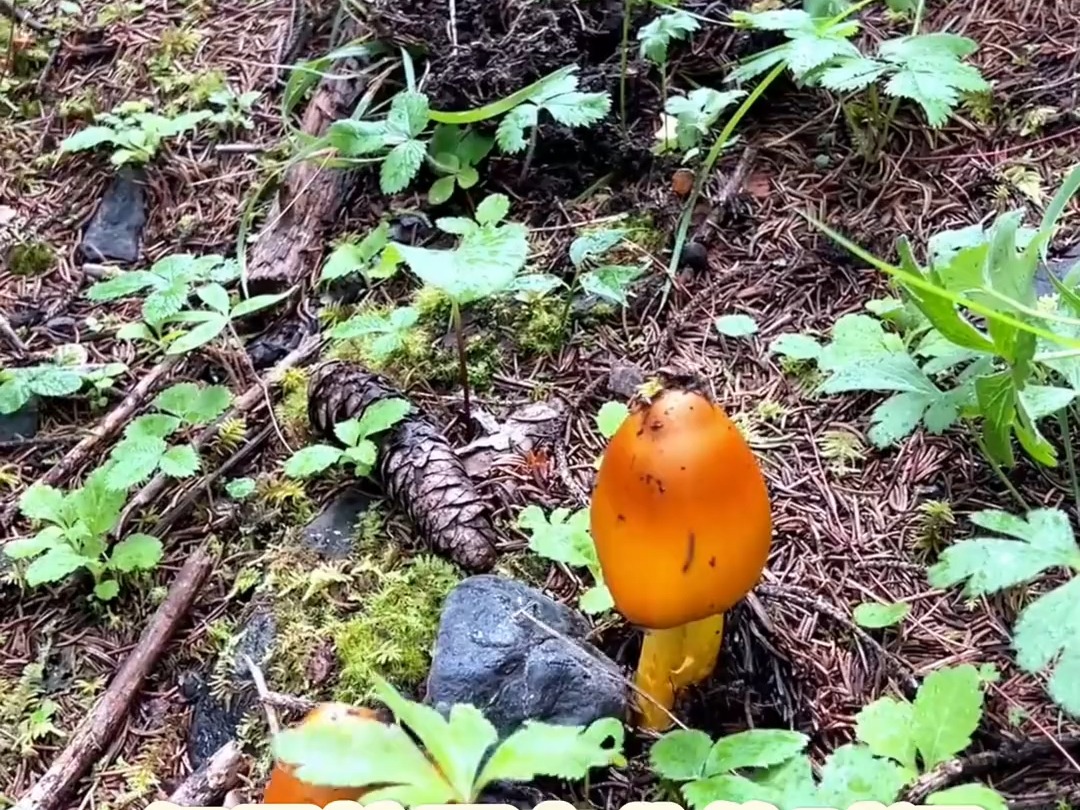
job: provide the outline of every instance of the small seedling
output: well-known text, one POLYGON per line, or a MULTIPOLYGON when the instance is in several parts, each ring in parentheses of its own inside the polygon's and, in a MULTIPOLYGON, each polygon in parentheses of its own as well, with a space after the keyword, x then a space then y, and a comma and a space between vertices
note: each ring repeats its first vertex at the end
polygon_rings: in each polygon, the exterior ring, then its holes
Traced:
POLYGON ((517 521, 518 527, 529 534, 529 549, 542 557, 570 566, 587 568, 596 583, 581 594, 579 606, 583 612, 593 614, 600 613, 614 608, 614 600, 605 584, 593 540, 589 530, 589 509, 581 509, 572 514, 565 508, 554 509, 547 517, 538 506, 531 505, 522 510, 517 521))
POLYGON ((390 241, 390 225, 384 221, 369 233, 359 242, 343 241, 334 248, 323 267, 319 281, 324 283, 343 278, 358 272, 362 274, 366 281, 389 278, 394 275, 401 260, 400 255, 390 241))
POLYGON ((411 409, 411 404, 402 398, 380 400, 367 408, 359 419, 349 419, 334 426, 335 435, 343 445, 344 449, 326 444, 318 444, 303 448, 295 453, 285 464, 284 471, 286 475, 295 478, 307 478, 318 474, 335 465, 352 463, 356 477, 367 476, 374 467, 377 459, 377 447, 372 437, 389 429, 404 419, 411 409))
POLYGON ((385 314, 373 312, 362 312, 334 327, 330 334, 334 340, 362 340, 371 359, 376 362, 383 362, 404 346, 410 332, 419 322, 419 311, 412 307, 399 307, 385 314))
POLYGON ((4 546, 5 555, 14 560, 32 559, 25 572, 26 583, 32 587, 61 581, 80 569, 89 570, 95 582, 94 596, 102 601, 110 601, 119 593, 119 579, 122 574, 155 569, 162 555, 162 546, 158 538, 145 534, 131 534, 108 550, 108 535, 117 524, 126 498, 126 492, 111 488, 107 483, 108 469, 100 468, 93 472, 81 488, 66 493, 46 485, 36 484, 26 491, 20 499, 19 508, 24 517, 44 525, 34 537, 13 540, 4 546))
POLYGON ((259 91, 249 91, 237 94, 230 89, 226 88, 211 92, 207 99, 208 104, 216 110, 207 118, 207 122, 224 130, 241 129, 251 129, 254 125, 251 115, 253 106, 263 94, 259 91))
MULTIPOLYGON (((742 91, 719 91, 706 87, 698 87, 683 95, 674 95, 666 99, 661 127, 657 134, 657 145, 655 151, 662 154, 672 150, 683 152, 683 163, 687 162, 699 155, 702 142, 710 133, 724 111, 747 95, 742 91)), ((735 139, 729 139, 728 144, 733 143, 735 139)))
POLYGON ((309 784, 347 784, 364 792, 364 803, 390 801, 406 805, 478 802, 485 789, 496 782, 527 782, 544 775, 576 780, 587 777, 592 768, 626 764, 622 752, 624 728, 616 718, 599 719, 587 727, 528 722, 500 742, 498 732, 477 707, 461 704, 452 706, 446 718, 431 707, 402 698, 384 679, 374 676, 376 696, 394 713, 396 724, 386 724, 347 714, 329 724, 311 722, 279 733, 274 740, 275 758, 292 766, 298 779, 309 784))
POLYGON ((110 159, 114 166, 148 163, 155 157, 162 143, 195 128, 213 114, 206 110, 193 111, 170 117, 148 112, 149 106, 144 102, 126 102, 109 113, 102 113, 95 116, 96 125, 82 130, 66 138, 59 146, 60 154, 84 151, 106 144, 115 147, 110 159))
POLYGON ((243 477, 229 480, 225 485, 226 493, 235 500, 244 500, 254 493, 256 486, 256 482, 251 477, 243 477))
POLYGON ((865 602, 856 606, 853 612, 853 618, 856 624, 862 627, 870 629, 879 629, 896 625, 906 617, 910 611, 910 605, 903 603, 893 603, 865 602))
POLYGON ((476 185, 479 180, 479 174, 476 167, 490 152, 494 144, 494 139, 449 124, 440 124, 435 127, 428 149, 429 159, 436 172, 442 176, 433 183, 428 192, 428 202, 433 205, 439 205, 451 199, 456 187, 466 190, 476 185))
POLYGON ((107 391, 111 389, 116 377, 127 372, 127 366, 121 363, 94 364, 66 362, 59 354, 54 362, 26 367, 0 369, 0 414, 9 414, 21 410, 33 396, 52 397, 65 397, 78 393, 88 382, 95 394, 95 403, 99 403, 107 391))

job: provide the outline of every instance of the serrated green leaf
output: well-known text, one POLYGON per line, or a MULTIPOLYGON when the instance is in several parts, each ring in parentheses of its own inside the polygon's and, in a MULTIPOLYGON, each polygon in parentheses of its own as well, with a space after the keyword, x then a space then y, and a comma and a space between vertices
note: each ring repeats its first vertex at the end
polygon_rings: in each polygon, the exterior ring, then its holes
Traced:
POLYGON ((853 612, 854 621, 861 627, 875 629, 893 626, 901 621, 910 611, 910 605, 906 603, 894 603, 886 604, 874 602, 865 602, 857 605, 853 612))
POLYGON ((967 596, 977 596, 996 592, 1031 580, 1046 570, 1057 567, 1080 569, 1080 554, 1067 515, 1060 510, 1038 509, 1030 512, 1022 519, 998 510, 986 510, 972 515, 972 520, 982 527, 1012 535, 1016 541, 992 537, 981 537, 958 542, 945 550, 937 563, 928 570, 929 583, 936 588, 946 588, 967 580, 962 592, 967 596))
POLYGON ((703 810, 714 802, 732 802, 739 806, 745 803, 755 801, 766 801, 772 797, 772 790, 743 776, 735 774, 723 774, 696 780, 682 785, 681 792, 689 805, 696 810, 703 810))
POLYGON ((1008 810, 1008 805, 1003 796, 993 789, 977 783, 959 785, 932 793, 924 799, 926 806, 975 807, 984 810, 1008 810))
POLYGON ((612 438, 622 424, 629 415, 629 407, 623 403, 615 401, 610 401, 603 404, 596 415, 596 425, 602 436, 608 439, 612 438))
POLYGON ((307 478, 320 473, 339 461, 343 452, 334 446, 318 444, 300 449, 287 460, 284 466, 285 475, 295 478, 307 478))
POLYGON ((160 464, 161 472, 175 478, 185 478, 193 476, 200 469, 200 458, 194 447, 189 444, 183 444, 169 448, 161 457, 160 464))
POLYGON ((981 719, 983 708, 983 694, 978 670, 973 665, 965 664, 945 669, 938 670, 928 675, 920 686, 913 704, 912 736, 921 757, 924 771, 929 771, 957 755, 971 744, 971 738, 981 719))
POLYGON ((380 189, 385 194, 395 194, 407 188, 419 171, 426 153, 426 147, 423 142, 415 140, 409 140, 395 146, 384 159, 380 168, 380 189))
POLYGON ((30 563, 25 573, 26 583, 33 588, 43 584, 61 581, 93 560, 78 553, 67 544, 60 544, 53 547, 30 563))
POLYGON ((716 775, 743 768, 763 768, 778 764, 802 753, 810 740, 802 733, 780 729, 750 729, 717 739, 706 760, 704 771, 707 776, 716 775))
POLYGON ((640 54, 655 64, 661 65, 667 62, 669 45, 674 41, 688 39, 693 32, 699 29, 700 25, 695 18, 683 11, 678 10, 660 16, 641 28, 637 36, 640 43, 640 54))
POLYGON ((757 333, 758 329, 757 322, 750 316, 743 314, 730 314, 717 317, 713 325, 720 334, 730 337, 746 337, 757 333))
POLYGON ((361 438, 359 421, 354 418, 335 424, 333 430, 336 437, 346 446, 354 446, 361 438))
POLYGON ((848 744, 834 750, 827 758, 821 771, 817 802, 820 807, 846 808, 860 801, 875 801, 888 804, 896 799, 906 784, 914 778, 917 774, 890 760, 878 758, 865 746, 848 744))
POLYGON ((184 279, 178 279, 166 283, 152 291, 143 302, 142 311, 143 318, 148 324, 155 325, 160 324, 183 309, 187 302, 191 291, 189 283, 184 279))
POLYGON ((678 781, 688 781, 704 776, 705 763, 713 744, 712 739, 705 733, 699 730, 681 729, 666 733, 652 745, 649 754, 650 767, 661 778, 678 781))
POLYGON ((7 542, 3 547, 5 555, 11 559, 23 559, 36 556, 64 542, 64 530, 57 526, 48 526, 32 537, 20 538, 7 542))
POLYGON ((42 366, 35 369, 33 373, 28 376, 27 383, 31 392, 40 396, 61 397, 77 392, 82 386, 84 380, 79 373, 69 369, 51 366, 42 366))
POLYGON ((115 545, 109 559, 109 567, 123 573, 128 573, 139 570, 152 570, 160 562, 163 552, 163 547, 161 541, 155 537, 145 534, 132 534, 115 545))
POLYGON ((574 267, 583 268, 587 262, 605 255, 616 246, 623 241, 626 235, 626 229, 610 229, 606 228, 588 232, 578 236, 571 242, 569 249, 569 256, 574 267))
POLYGON ((585 292, 625 307, 628 303, 628 287, 644 273, 644 267, 633 265, 605 265, 581 274, 579 283, 585 292))
POLYGON ((151 413, 141 415, 128 424, 124 431, 125 438, 157 438, 164 439, 168 437, 180 427, 181 421, 179 417, 164 413, 151 413))
POLYGON ((1017 663, 1025 670, 1032 673, 1044 670, 1057 660, 1049 680, 1048 691, 1054 701, 1073 716, 1080 716, 1080 576, 1075 578, 1042 596, 1023 610, 1014 628, 1013 645, 1017 654, 1017 663))
POLYGON ((404 138, 414 139, 423 132, 429 122, 429 102, 427 96, 417 92, 406 91, 397 94, 391 101, 391 107, 386 120, 386 125, 389 132, 404 138))
POLYGON ((816 339, 807 335, 797 333, 781 335, 770 342, 769 351, 792 359, 809 361, 816 360, 821 356, 822 348, 816 339))
POLYGON ((115 142, 116 132, 109 126, 92 126, 75 133, 63 140, 59 146, 59 152, 64 153, 82 151, 94 148, 102 144, 115 142))
POLYGON ((933 397, 917 392, 902 392, 893 395, 875 408, 871 415, 871 426, 867 436, 876 447, 884 448, 895 444, 911 435, 923 419, 929 406, 936 401, 933 397))
POLYGON ((97 468, 87 479, 81 487, 68 495, 72 513, 85 527, 91 534, 103 536, 114 528, 127 498, 125 491, 109 488, 107 468, 97 468))
POLYGON ((538 107, 530 103, 526 103, 514 108, 500 120, 496 132, 496 142, 502 152, 509 154, 515 154, 525 150, 527 145, 525 134, 527 129, 536 126, 538 119, 538 107))
POLYGON ((256 482, 251 477, 241 477, 226 482, 225 487, 226 492, 232 499, 241 500, 248 497, 255 492, 256 482))
POLYGON ((865 706, 856 717, 856 738, 867 746, 875 756, 891 758, 911 771, 917 770, 916 756, 917 750, 914 735, 914 708, 911 703, 885 696, 865 706))
POLYGON ((614 599, 606 584, 599 584, 588 588, 582 593, 578 601, 578 607, 584 613, 592 615, 603 613, 614 608, 614 599))
POLYGON ((486 196, 476 208, 475 219, 479 225, 494 225, 505 219, 509 213, 510 207, 509 199, 503 194, 497 193, 486 196))
POLYGON ((0 384, 0 414, 11 414, 21 409, 27 402, 32 394, 25 378, 16 376, 0 384))
POLYGON ((96 584, 93 591, 95 597, 103 602, 110 601, 116 597, 119 593, 119 583, 115 580, 101 580, 96 584))
POLYGON ((65 498, 63 492, 51 486, 39 483, 35 483, 24 492, 19 500, 19 510, 28 519, 56 523, 60 523, 64 520, 65 508, 65 498))
POLYGON ((135 295, 154 283, 155 277, 147 271, 137 270, 122 272, 112 278, 99 281, 93 284, 87 291, 87 298, 93 301, 106 301, 135 295))
POLYGON ((889 64, 867 57, 860 56, 843 60, 834 66, 823 70, 821 77, 821 84, 826 88, 839 93, 847 93, 863 89, 872 84, 884 75, 889 68, 889 64))
POLYGON ((344 457, 353 462, 355 466, 355 474, 359 476, 367 475, 374 466, 377 460, 377 446, 368 439, 361 439, 355 446, 347 447, 344 452, 344 457))
POLYGON ((555 509, 548 518, 537 505, 529 505, 519 514, 517 526, 529 533, 529 547, 533 552, 551 560, 573 566, 586 567, 593 571, 600 570, 594 542, 589 530, 589 509, 580 509, 570 516, 566 509, 555 509))
POLYGON ((109 488, 116 491, 124 491, 148 479, 157 469, 164 454, 168 449, 167 443, 162 439, 150 436, 138 436, 125 439, 116 445, 110 456, 111 462, 107 467, 106 483, 109 488))

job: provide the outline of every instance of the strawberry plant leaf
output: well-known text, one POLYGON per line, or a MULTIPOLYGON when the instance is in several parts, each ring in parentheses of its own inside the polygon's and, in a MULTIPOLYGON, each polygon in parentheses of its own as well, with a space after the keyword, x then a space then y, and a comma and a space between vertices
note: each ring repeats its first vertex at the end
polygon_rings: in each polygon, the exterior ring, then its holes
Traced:
POLYGON ((345 445, 349 447, 354 446, 362 437, 360 431, 359 421, 354 418, 336 424, 333 429, 335 436, 345 445))
POLYGON ((963 594, 970 597, 993 593, 1032 580, 1046 570, 1057 567, 1080 569, 1080 554, 1067 515, 1060 510, 1037 509, 1020 518, 998 510, 986 510, 973 514, 970 520, 980 527, 1016 538, 1012 540, 995 537, 979 537, 958 542, 945 550, 937 563, 928 570, 929 583, 936 588, 947 588, 964 581, 963 594))
POLYGON ((95 597, 103 602, 110 601, 116 597, 119 593, 119 583, 115 580, 110 579, 98 582, 95 586, 93 592, 95 597))
POLYGON ((722 335, 730 337, 747 337, 754 334, 758 331, 757 322, 750 316, 743 314, 730 314, 717 317, 714 323, 716 330, 722 335))
POLYGON ((77 371, 51 366, 42 366, 37 368, 27 378, 28 387, 32 393, 42 396, 60 397, 75 393, 82 387, 83 377, 77 371))
POLYGON ((175 478, 185 478, 193 476, 200 468, 200 458, 194 447, 189 444, 182 444, 170 448, 161 456, 160 465, 161 472, 175 478))
POLYGON ((704 771, 707 776, 716 775, 743 768, 761 768, 779 764, 802 753, 810 740, 807 736, 798 732, 779 729, 749 729, 744 731, 722 737, 713 745, 706 760, 704 771))
POLYGON ((39 483, 35 483, 23 493, 19 500, 19 510, 27 519, 57 523, 62 523, 65 512, 65 498, 63 492, 51 486, 39 483))
POLYGON ((475 219, 480 226, 489 225, 495 225, 507 217, 510 207, 509 199, 503 193, 489 194, 476 208, 475 219))
POLYGON ((391 398, 379 401, 366 408, 358 423, 358 433, 360 438, 368 438, 389 429, 404 419, 412 409, 411 402, 402 398, 391 398))
POLYGON ((614 718, 602 718, 585 727, 581 726, 558 725, 529 721, 498 745, 477 781, 475 792, 494 781, 506 780, 529 781, 539 776, 547 776, 570 780, 585 778, 593 768, 626 764, 622 753, 625 731, 621 722, 614 718))
POLYGON ((971 744, 971 738, 981 720, 983 708, 983 696, 979 672, 973 665, 965 664, 933 672, 925 678, 919 688, 913 705, 912 736, 921 757, 924 771, 929 771, 952 758, 971 744))
POLYGON ((769 343, 769 351, 794 360, 815 361, 821 356, 822 346, 813 337, 802 334, 794 333, 779 336, 769 343))
POLYGON ((599 584, 590 587, 583 591, 578 601, 578 607, 584 613, 592 615, 603 613, 614 608, 614 599, 606 584, 599 584))
POLYGON ((652 745, 649 754, 650 766, 657 775, 665 779, 680 781, 693 780, 704 776, 705 763, 714 742, 707 733, 697 730, 681 729, 666 733, 652 745))
POLYGON ((132 534, 115 545, 108 563, 109 567, 123 573, 128 573, 139 570, 151 570, 157 566, 163 554, 163 547, 161 541, 155 537, 145 534, 132 534))
POLYGON ((457 181, 456 175, 446 175, 435 180, 429 189, 428 194, 428 200, 430 204, 436 206, 441 205, 450 199, 453 195, 457 181))
POLYGON ((927 796, 924 801, 927 806, 942 806, 953 807, 968 806, 980 808, 984 810, 1008 810, 1008 805, 1003 796, 993 789, 977 783, 969 783, 934 792, 927 796))
POLYGON ((86 294, 88 299, 94 301, 107 301, 131 296, 154 284, 157 277, 148 271, 138 270, 120 272, 114 277, 96 282, 89 288, 86 294))
POLYGON ((672 41, 689 39, 691 34, 700 28, 699 22, 685 11, 677 10, 654 19, 639 30, 637 37, 640 43, 641 56, 660 66, 667 62, 669 47, 672 41))
POLYGON ((597 427, 602 436, 607 439, 612 438, 622 424, 629 415, 629 407, 623 403, 615 401, 610 401, 603 404, 597 413, 596 420, 597 427))
POLYGON ((509 154, 515 154, 524 151, 528 145, 525 136, 526 131, 537 124, 539 111, 536 105, 529 103, 525 103, 513 109, 500 120, 496 132, 496 142, 502 152, 509 154))
POLYGON ((910 611, 910 605, 906 603, 897 603, 885 604, 874 602, 866 602, 858 605, 853 612, 853 619, 860 627, 875 629, 893 626, 899 623, 910 611))
POLYGON ((680 790, 690 806, 696 810, 703 810, 714 802, 734 802, 738 807, 744 803, 772 798, 771 790, 743 776, 736 774, 720 774, 685 783, 680 790))
POLYGON ((414 140, 407 140, 395 146, 384 159, 380 168, 380 189, 385 194, 395 194, 407 188, 419 171, 426 153, 426 146, 422 141, 414 140))
POLYGON ((50 526, 43 529, 32 537, 20 538, 7 542, 3 548, 5 555, 11 559, 23 559, 36 556, 64 542, 64 530, 57 526, 50 526))
POLYGON ((77 552, 70 546, 65 543, 53 547, 30 563, 25 572, 26 581, 29 586, 36 587, 43 584, 57 582, 67 578, 71 574, 93 561, 77 552))
POLYGON ((107 468, 99 468, 90 475, 81 487, 67 496, 70 501, 70 507, 74 515, 90 533, 101 536, 111 531, 116 524, 127 497, 125 491, 111 488, 108 484, 108 475, 107 468))
POLYGON ((1013 645, 1017 655, 1017 663, 1026 671, 1032 673, 1039 672, 1054 664, 1054 669, 1048 684, 1049 694, 1057 704, 1074 716, 1080 716, 1080 576, 1075 578, 1047 593, 1025 608, 1021 613, 1014 629, 1013 645))
POLYGON ((600 229, 588 232, 576 237, 571 243, 569 250, 569 256, 573 265, 578 268, 583 268, 587 262, 604 256, 625 238, 627 232, 623 229, 600 229))
POLYGON ((898 762, 913 773, 917 769, 916 758, 917 751, 913 728, 914 724, 914 707, 909 702, 888 697, 883 697, 865 706, 856 717, 856 736, 859 741, 865 744, 875 756, 889 758, 898 762))
POLYGON ((342 451, 330 445, 316 444, 299 450, 288 459, 283 467, 285 475, 295 478, 307 478, 322 472, 339 461, 342 456, 342 451))
POLYGON ((425 94, 410 91, 406 91, 397 94, 391 101, 391 107, 386 120, 386 127, 389 132, 409 139, 415 139, 424 131, 429 121, 429 100, 425 94))
POLYGON ((344 457, 353 462, 355 466, 355 475, 367 475, 374 466, 377 459, 377 448, 375 444, 369 440, 365 439, 361 439, 355 446, 349 447, 344 451, 344 457))
POLYGON ((960 61, 964 57, 970 55, 977 47, 973 40, 952 34, 937 32, 903 37, 881 43, 878 50, 880 57, 890 63, 895 71, 885 86, 886 93, 914 101, 922 107, 931 127, 938 128, 946 122, 952 111, 959 104, 961 92, 982 92, 990 89, 990 85, 975 67, 960 61))
POLYGON ((148 479, 157 469, 164 454, 168 449, 167 443, 161 438, 140 436, 125 439, 116 445, 110 455, 110 462, 107 469, 106 483, 111 490, 124 491, 148 479))
POLYGON ((644 267, 632 265, 606 265, 584 273, 580 277, 580 285, 585 292, 625 307, 628 303, 627 290, 630 285, 644 273, 644 267))
POLYGON ((876 757, 867 747, 849 743, 834 750, 826 759, 821 771, 816 806, 846 808, 860 801, 893 802, 907 783, 916 776, 915 772, 889 760, 876 757))
POLYGON ((180 427, 182 421, 179 417, 163 413, 152 413, 141 415, 128 424, 124 431, 125 438, 155 438, 164 439, 168 437, 180 427))
POLYGON ((225 288, 219 284, 213 283, 200 287, 195 291, 197 296, 210 308, 223 315, 227 315, 230 310, 230 300, 229 295, 225 288))

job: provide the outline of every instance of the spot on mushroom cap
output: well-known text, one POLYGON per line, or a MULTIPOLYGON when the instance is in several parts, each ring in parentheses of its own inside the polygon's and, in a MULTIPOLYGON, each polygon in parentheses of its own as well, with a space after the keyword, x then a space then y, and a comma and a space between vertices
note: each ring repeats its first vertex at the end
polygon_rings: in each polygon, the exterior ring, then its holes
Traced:
POLYGON ((767 560, 771 542, 771 506, 764 478, 752 450, 724 410, 700 393, 671 388, 646 403, 639 403, 613 436, 603 456, 592 498, 590 521, 603 574, 618 609, 631 623, 654 629, 673 627, 727 611, 757 584, 767 560))

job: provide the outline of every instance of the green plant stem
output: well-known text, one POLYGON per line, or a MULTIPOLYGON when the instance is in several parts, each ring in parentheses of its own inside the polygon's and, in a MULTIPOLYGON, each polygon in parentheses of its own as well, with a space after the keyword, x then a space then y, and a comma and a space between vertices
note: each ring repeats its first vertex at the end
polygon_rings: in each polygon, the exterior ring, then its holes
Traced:
POLYGON ((668 65, 666 60, 660 65, 661 75, 660 73, 661 85, 661 110, 666 111, 666 104, 668 96, 668 80, 667 73, 668 65))
POLYGON ((463 387, 464 411, 467 431, 471 431, 471 408, 466 349, 460 307, 456 300, 451 301, 451 315, 453 327, 455 333, 459 359, 459 369, 461 381, 463 387))
POLYGON ((581 266, 575 265, 574 270, 568 289, 566 304, 563 309, 562 317, 562 321, 564 329, 568 326, 570 317, 574 292, 577 286, 581 270, 581 266))
MULTIPOLYGON (((890 129, 898 109, 901 98, 897 96, 892 99, 881 125, 880 136, 876 141, 874 150, 875 158, 880 156, 886 145, 890 129)), ((910 36, 916 36, 921 25, 925 7, 925 0, 919 0, 915 13, 910 36)), ((876 84, 873 88, 876 92, 876 84)))
POLYGON ((553 72, 530 85, 504 98, 475 109, 457 112, 430 110, 429 115, 430 120, 436 123, 460 125, 470 124, 501 116, 530 99, 541 86, 570 74, 576 66, 570 65, 553 72))
POLYGON ((624 134, 627 134, 626 107, 626 81, 628 66, 628 57, 631 11, 633 0, 623 0, 623 13, 620 55, 620 73, 619 96, 620 124, 624 134))
POLYGON ((526 153, 519 178, 519 182, 524 182, 528 175, 534 155, 538 138, 539 120, 531 129, 529 140, 526 153))
POLYGON ((668 278, 660 305, 662 309, 677 270, 682 249, 686 241, 692 216, 706 180, 720 154, 729 141, 736 127, 753 105, 764 93, 768 86, 780 76, 786 68, 786 63, 780 62, 757 85, 728 120, 713 144, 695 178, 694 184, 679 221, 679 226, 668 269, 668 278))
POLYGON ((985 460, 989 463, 994 473, 1017 502, 1023 512, 1028 512, 1029 508, 1024 498, 1008 478, 1001 466, 993 457, 989 452, 981 435, 973 426, 972 431, 975 437, 976 443, 985 460))
POLYGON ((1071 433, 1067 409, 1062 409, 1057 414, 1058 421, 1062 432, 1062 438, 1065 448, 1066 461, 1074 500, 1075 518, 1080 519, 1080 480, 1077 475, 1074 452, 1071 440, 1071 433))

